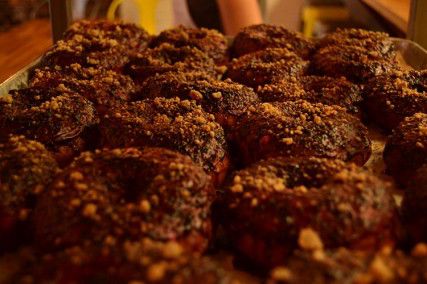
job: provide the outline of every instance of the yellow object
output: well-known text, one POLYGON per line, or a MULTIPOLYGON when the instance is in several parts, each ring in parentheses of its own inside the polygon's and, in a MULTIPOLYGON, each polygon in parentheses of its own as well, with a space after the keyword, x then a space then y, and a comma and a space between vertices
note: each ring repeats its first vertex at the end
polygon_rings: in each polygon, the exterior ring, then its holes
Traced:
MULTIPOLYGON (((156 31, 156 11, 158 0, 134 0, 138 7, 140 16, 140 25, 150 33, 155 35, 156 31)), ((121 4, 125 0, 113 0, 109 7, 107 14, 107 18, 110 20, 114 20, 116 11, 121 4)))
POLYGON ((304 35, 308 37, 312 37, 313 35, 314 26, 317 21, 344 21, 349 19, 350 15, 349 11, 345 7, 337 6, 322 6, 310 5, 303 8, 302 16, 304 25, 303 31, 304 35))

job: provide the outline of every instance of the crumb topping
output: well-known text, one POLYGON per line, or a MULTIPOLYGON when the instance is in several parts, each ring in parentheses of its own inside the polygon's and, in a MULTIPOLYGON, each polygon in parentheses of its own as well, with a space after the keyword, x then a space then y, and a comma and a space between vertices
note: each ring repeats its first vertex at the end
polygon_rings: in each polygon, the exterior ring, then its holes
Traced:
POLYGON ((79 64, 75 63, 65 67, 60 71, 47 67, 35 70, 34 75, 30 80, 29 84, 31 87, 48 88, 55 88, 60 92, 69 92, 76 93, 86 98, 96 105, 110 105, 114 101, 127 101, 132 100, 137 88, 131 78, 127 76, 119 74, 113 71, 100 69, 88 68, 83 67, 79 64))
POLYGON ((238 57, 250 53, 269 48, 286 48, 294 52, 304 58, 308 58, 314 49, 314 44, 312 40, 305 38, 302 34, 285 29, 284 27, 266 24, 260 24, 258 25, 254 25, 243 28, 236 36, 233 42, 232 49, 234 55, 238 57))
POLYGON ((411 255, 417 257, 426 257, 427 255, 427 244, 425 243, 419 243, 415 245, 411 252, 411 255))
POLYGON ((271 278, 277 281, 288 281, 292 277, 292 273, 288 268, 284 267, 275 267, 271 272, 271 278))
MULTIPOLYGON (((361 169, 354 164, 349 164, 338 160, 322 159, 313 157, 296 159, 278 157, 263 160, 233 174, 220 198, 222 206, 221 214, 230 221, 225 222, 225 227, 230 237, 237 242, 241 241, 240 236, 247 234, 254 235, 274 243, 273 247, 277 246, 286 251, 293 251, 297 244, 303 249, 311 251, 357 243, 360 239, 361 243, 367 235, 375 236, 380 229, 386 240, 394 240, 396 234, 391 227, 384 228, 383 222, 390 223, 395 222, 396 214, 394 201, 389 191, 389 184, 379 179, 371 173, 361 169), (375 218, 370 218, 359 212, 366 212, 370 216, 375 213, 375 218), (257 234, 262 231, 262 235, 257 234)), ((380 240, 377 245, 384 244, 380 240)), ((318 257, 323 258, 319 253, 318 257)))
POLYGON ((245 114, 241 116, 236 128, 235 140, 251 152, 244 162, 251 162, 280 153, 290 156, 313 156, 336 158, 348 160, 357 156, 365 160, 370 154, 370 143, 367 130, 356 118, 346 113, 343 108, 336 106, 329 106, 321 104, 313 104, 303 100, 296 101, 263 103, 255 107, 249 107, 245 114))
POLYGON ((168 43, 164 43, 152 49, 147 49, 131 59, 128 65, 128 72, 133 79, 141 83, 146 79, 151 76, 168 72, 201 72, 210 77, 216 78, 220 73, 220 69, 217 68, 213 60, 208 55, 196 48, 188 46, 179 47, 175 47, 168 43))
POLYGON ((200 28, 197 29, 180 26, 179 27, 163 31, 156 37, 152 40, 150 46, 152 47, 156 47, 164 43, 167 43, 177 47, 187 46, 196 48, 206 53, 210 57, 214 59, 216 63, 222 64, 225 61, 228 44, 226 38, 222 34, 217 31, 212 29, 200 28))
POLYGON ((195 100, 207 112, 215 115, 217 122, 224 126, 228 126, 229 119, 233 120, 240 115, 250 106, 257 104, 259 101, 258 96, 249 88, 240 84, 229 81, 218 81, 208 77, 202 73, 192 73, 170 72, 163 74, 159 74, 145 80, 142 86, 144 94, 147 98, 165 97, 167 98, 178 97, 183 100, 188 99, 195 100))
POLYGON ((276 80, 288 77, 298 76, 303 74, 308 66, 308 62, 303 60, 293 52, 285 48, 267 48, 267 49, 248 54, 233 60, 230 63, 226 75, 234 81, 238 82, 251 87, 255 87, 271 83, 276 80))
POLYGON ((396 69, 397 64, 393 58, 385 58, 381 55, 377 53, 373 53, 362 47, 355 45, 328 45, 317 50, 313 57, 313 62, 319 72, 328 76, 335 77, 339 77, 343 76, 356 83, 364 83, 374 77, 390 73, 396 69))
POLYGON ((10 136, 6 141, 0 144, 0 207, 4 210, 17 218, 24 220, 28 218, 33 206, 29 206, 29 200, 42 193, 59 170, 58 166, 52 154, 47 151, 43 145, 35 141, 26 139, 24 136, 10 136))
MULTIPOLYGON (((159 241, 178 240, 185 240, 188 235, 197 239, 197 234, 209 236, 209 209, 214 193, 207 175, 187 157, 171 151, 159 148, 147 148, 140 150, 133 148, 122 148, 124 149, 103 150, 93 153, 88 151, 78 158, 56 178, 51 187, 42 195, 40 203, 44 205, 36 210, 36 221, 44 228, 49 228, 47 235, 43 235, 41 241, 48 243, 54 243, 59 247, 66 245, 78 245, 88 241, 96 244, 116 242, 123 239, 136 240, 143 237, 149 237, 159 241), (48 206, 50 214, 55 214, 55 218, 46 214, 43 206, 48 206), (69 234, 75 232, 76 238, 66 238, 64 234, 69 234), (88 223, 88 226, 80 227, 82 223, 88 223)), ((167 253, 169 257, 180 254, 180 249, 170 244, 167 253)), ((207 244, 207 239, 200 243, 202 250, 207 244)))
POLYGON ((257 93, 264 102, 281 101, 293 101, 301 99, 314 103, 319 102, 328 105, 338 105, 347 109, 350 113, 359 114, 360 112, 358 105, 361 103, 362 99, 361 90, 357 85, 350 82, 343 77, 339 78, 335 78, 324 76, 303 76, 298 78, 292 77, 273 82, 274 83, 261 86, 257 89, 257 93))
POLYGON ((57 90, 32 87, 30 88, 13 91, 9 94, 14 98, 12 104, 0 104, 0 120, 5 126, 10 128, 12 133, 22 134, 29 138, 34 139, 44 144, 49 147, 54 147, 58 143, 62 141, 68 141, 79 136, 84 130, 98 123, 98 118, 94 107, 88 100, 81 96, 73 93, 61 92, 57 90))
POLYGON ((322 241, 317 232, 310 228, 305 228, 300 231, 298 239, 298 243, 301 249, 312 251, 317 250, 321 250, 323 249, 323 245, 322 241))
POLYGON ((369 81, 365 89, 365 97, 364 106, 373 121, 387 130, 391 130, 397 127, 399 123, 403 121, 405 117, 411 116, 417 113, 423 113, 427 112, 427 71, 412 71, 396 72, 373 79, 369 81))
POLYGON ((203 111, 202 108, 193 101, 186 100, 182 100, 178 98, 169 99, 163 98, 155 98, 157 99, 137 102, 131 104, 127 106, 121 106, 117 110, 121 117, 106 117, 101 123, 101 130, 104 138, 107 145, 115 147, 130 146, 156 146, 169 148, 190 156, 195 162, 201 165, 209 172, 214 171, 217 163, 225 158, 227 154, 227 147, 225 141, 224 132, 221 126, 215 122, 214 117, 203 111))
POLYGON ((395 54, 393 42, 392 42, 387 33, 381 32, 369 31, 361 29, 337 29, 337 31, 333 33, 328 34, 319 41, 318 46, 322 47, 327 46, 332 46, 336 45, 345 46, 355 46, 363 48, 367 50, 372 54, 376 55, 380 55, 386 58, 392 58, 395 54))
POLYGON ((426 281, 425 266, 427 262, 427 258, 413 258, 398 250, 391 250, 386 254, 382 251, 369 251, 351 250, 343 248, 333 250, 325 251, 324 256, 320 261, 312 252, 299 251, 287 259, 287 263, 286 267, 278 267, 277 269, 287 271, 284 274, 291 276, 284 279, 276 279, 273 275, 274 269, 270 274, 270 279, 266 283, 306 283, 314 281, 320 283, 422 283, 426 281))

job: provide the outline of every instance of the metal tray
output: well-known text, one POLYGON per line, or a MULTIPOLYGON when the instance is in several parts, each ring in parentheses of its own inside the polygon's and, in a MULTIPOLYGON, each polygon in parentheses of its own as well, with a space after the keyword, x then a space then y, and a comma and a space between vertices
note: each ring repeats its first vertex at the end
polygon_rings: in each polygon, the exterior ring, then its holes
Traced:
MULTIPOLYGON (((420 70, 427 69, 427 51, 417 44, 409 40, 397 38, 393 38, 398 54, 398 61, 401 66, 410 69, 420 70)), ((389 178, 384 175, 384 163, 382 157, 383 150, 385 145, 386 137, 383 133, 372 127, 370 129, 370 136, 372 143, 372 154, 369 160, 364 167, 387 179, 389 178)), ((232 263, 232 255, 226 252, 221 252, 211 257, 217 262, 217 263, 229 272, 242 283, 254 284, 261 283, 261 280, 255 276, 242 271, 237 270, 232 263)), ((35 61, 13 75, 4 82, 0 84, 0 96, 5 95, 11 90, 16 89, 25 88, 27 85, 30 73, 38 63, 40 58, 35 61)), ((395 191, 394 195, 397 205, 399 206, 401 202, 401 191, 395 191)))
POLYGON ((395 43, 396 48, 398 52, 398 59, 403 60, 404 65, 408 66, 413 69, 418 70, 422 70, 427 69, 427 50, 426 50, 418 44, 412 41, 405 39, 397 38, 393 38, 393 42, 395 43))
POLYGON ((42 57, 40 57, 30 64, 23 68, 0 84, 0 96, 3 96, 7 94, 10 90, 17 89, 26 88, 27 84, 31 70, 38 64, 41 58, 42 57))

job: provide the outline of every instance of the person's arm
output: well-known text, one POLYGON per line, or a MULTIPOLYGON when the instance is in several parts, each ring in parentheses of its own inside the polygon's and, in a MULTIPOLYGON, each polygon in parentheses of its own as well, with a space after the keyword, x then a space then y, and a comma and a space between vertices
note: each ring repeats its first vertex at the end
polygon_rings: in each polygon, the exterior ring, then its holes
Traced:
POLYGON ((257 0, 217 0, 218 5, 224 30, 227 35, 234 35, 242 28, 249 25, 258 24, 262 23, 262 17, 260 8, 257 0))

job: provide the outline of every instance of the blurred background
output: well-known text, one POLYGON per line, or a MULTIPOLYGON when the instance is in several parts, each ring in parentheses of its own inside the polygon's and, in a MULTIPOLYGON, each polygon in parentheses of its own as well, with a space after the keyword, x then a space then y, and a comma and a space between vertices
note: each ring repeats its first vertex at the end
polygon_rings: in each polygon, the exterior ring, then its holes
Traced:
MULTIPOLYGON (((405 32, 403 27, 409 15, 409 0, 296 0, 265 0, 260 2, 263 12, 264 19, 266 23, 283 25, 289 29, 303 31, 309 29, 313 36, 320 36, 325 32, 338 26, 358 26, 378 30, 388 30, 394 33, 405 32)), ((196 1, 164 0, 125 0, 121 1, 107 0, 71 0, 73 18, 106 18, 110 7, 115 6, 115 16, 141 23, 141 17, 153 17, 156 33, 164 29, 176 25, 176 14, 184 2, 191 3, 196 1)), ((0 0, 0 31, 4 31, 29 20, 49 17, 48 0, 0 0)))

